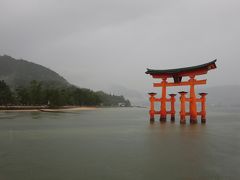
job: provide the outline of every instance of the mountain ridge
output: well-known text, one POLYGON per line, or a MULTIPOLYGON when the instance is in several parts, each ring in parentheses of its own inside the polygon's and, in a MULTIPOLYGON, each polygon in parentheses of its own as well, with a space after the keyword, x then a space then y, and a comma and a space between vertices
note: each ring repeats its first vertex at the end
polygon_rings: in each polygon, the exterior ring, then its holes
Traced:
POLYGON ((57 86, 67 86, 71 84, 67 81, 67 80, 57 73, 49 68, 46 67, 26 60, 20 59, 15 59, 12 57, 8 55, 2 55, 4 56, 0 56, 0 79, 5 81, 10 87, 21 86, 25 86, 29 84, 30 82, 34 80, 44 82, 49 85, 53 84, 57 86))

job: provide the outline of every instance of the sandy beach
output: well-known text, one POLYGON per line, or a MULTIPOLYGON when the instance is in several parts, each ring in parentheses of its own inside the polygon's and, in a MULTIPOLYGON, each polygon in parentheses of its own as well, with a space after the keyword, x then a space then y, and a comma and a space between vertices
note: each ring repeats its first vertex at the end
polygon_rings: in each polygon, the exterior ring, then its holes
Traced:
POLYGON ((74 111, 89 110, 94 110, 97 108, 95 107, 68 107, 66 108, 52 109, 46 108, 48 109, 39 109, 39 111, 44 112, 65 112, 74 111))
POLYGON ((5 107, 1 106, 0 108, 0 112, 68 112, 73 111, 90 110, 94 110, 98 108, 96 107, 88 107, 80 106, 66 106, 58 108, 51 108, 44 106, 11 106, 5 107))

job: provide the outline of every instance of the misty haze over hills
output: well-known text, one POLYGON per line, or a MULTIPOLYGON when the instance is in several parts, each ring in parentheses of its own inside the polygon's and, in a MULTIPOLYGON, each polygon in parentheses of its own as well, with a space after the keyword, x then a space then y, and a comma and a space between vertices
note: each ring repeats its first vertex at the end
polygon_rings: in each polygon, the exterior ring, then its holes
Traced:
POLYGON ((221 107, 227 106, 236 107, 240 108, 240 86, 236 85, 230 85, 228 86, 219 86, 207 88, 206 90, 209 94, 207 98, 208 104, 210 104, 214 106, 221 107))
MULTIPOLYGON (((208 93, 207 97, 207 101, 208 105, 216 107, 240 107, 240 86, 236 85, 229 85, 227 86, 223 86, 205 87, 207 88, 201 87, 197 87, 196 89, 196 93, 204 92, 208 93)), ((148 92, 143 92, 130 89, 127 88, 122 86, 112 86, 109 91, 116 94, 121 94, 125 96, 126 98, 130 99, 133 105, 147 106, 148 108, 149 104, 148 97, 148 92)), ((155 92, 159 93, 158 94, 157 96, 161 96, 161 88, 155 88, 155 92)), ((174 91, 171 89, 169 93, 176 93, 182 88, 178 88, 178 89, 174 91)), ((189 92, 189 88, 183 88, 188 92, 189 92)), ((175 96, 178 100, 179 96, 179 95, 175 96)))

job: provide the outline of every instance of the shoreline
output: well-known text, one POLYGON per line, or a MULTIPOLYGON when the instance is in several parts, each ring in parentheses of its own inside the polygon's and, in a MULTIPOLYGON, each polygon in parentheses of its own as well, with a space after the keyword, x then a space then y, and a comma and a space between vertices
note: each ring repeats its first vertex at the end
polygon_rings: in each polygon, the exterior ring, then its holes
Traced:
POLYGON ((97 107, 83 106, 64 106, 60 107, 52 108, 45 106, 3 106, 0 107, 0 112, 65 112, 74 111, 89 110, 93 110, 97 109, 97 107))

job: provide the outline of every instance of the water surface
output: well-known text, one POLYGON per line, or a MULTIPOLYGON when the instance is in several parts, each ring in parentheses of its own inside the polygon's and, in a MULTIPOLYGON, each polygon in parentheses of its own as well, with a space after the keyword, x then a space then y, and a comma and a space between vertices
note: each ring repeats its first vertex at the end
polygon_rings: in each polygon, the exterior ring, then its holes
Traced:
POLYGON ((157 120, 153 125, 149 123, 148 118, 147 109, 124 108, 110 109, 99 109, 92 111, 86 111, 63 113, 45 113, 41 112, 27 113, 0 113, 0 180, 89 180, 114 180, 141 180, 178 179, 182 180, 207 179, 240 179, 240 114, 236 112, 218 112, 214 111, 208 112, 208 119, 206 125, 180 125, 178 119, 173 123, 168 122, 164 124, 160 124, 157 120))

